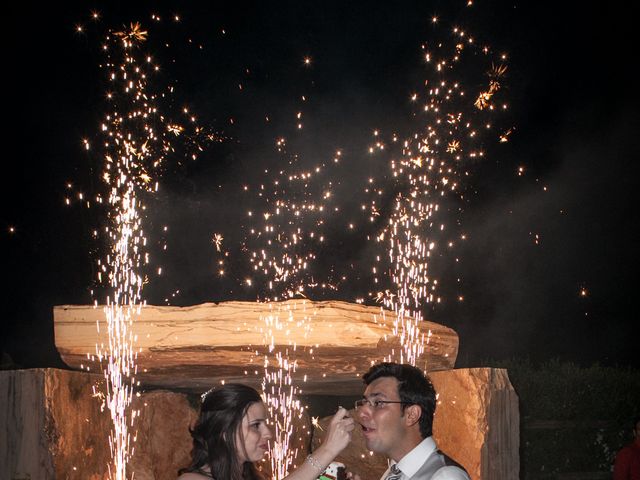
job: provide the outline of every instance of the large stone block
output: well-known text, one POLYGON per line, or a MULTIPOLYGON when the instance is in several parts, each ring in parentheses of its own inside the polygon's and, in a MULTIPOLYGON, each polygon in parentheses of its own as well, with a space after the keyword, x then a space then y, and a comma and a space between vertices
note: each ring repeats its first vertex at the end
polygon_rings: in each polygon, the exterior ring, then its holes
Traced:
MULTIPOLYGON (((434 422, 434 436, 439 448, 463 465, 473 480, 510 480, 519 478, 519 420, 518 399, 505 369, 473 368, 433 372, 429 374, 438 395, 438 401, 434 422)), ((384 457, 367 451, 361 429, 355 429, 352 444, 337 458, 352 471, 359 474, 363 479, 374 480, 380 477, 387 467, 387 461, 384 457)), ((326 417, 320 423, 324 430, 315 430, 313 445, 319 445, 330 417, 326 417)))
MULTIPOLYGON (((52 479, 107 480, 110 454, 108 437, 111 427, 110 414, 103 404, 100 393, 104 391, 104 380, 101 375, 51 369, 32 369, 28 370, 0 371, 0 398, 2 402, 2 411, 0 419, 0 478, 10 480, 47 480, 52 479)), ((190 459, 191 439, 187 428, 197 415, 184 395, 163 391, 156 391, 142 394, 134 399, 132 409, 141 412, 132 431, 134 451, 130 464, 136 479, 175 480, 178 469, 186 465, 190 459)))
POLYGON ((435 438, 440 448, 448 453, 466 468, 473 480, 510 480, 519 478, 519 415, 518 398, 505 369, 485 368, 473 368, 436 372, 430 372, 430 377, 439 396, 434 423, 435 438))
MULTIPOLYGON (((143 306, 135 319, 132 332, 138 337, 135 345, 138 380, 144 385, 176 390, 204 391, 221 381, 247 383, 259 389, 265 356, 272 358, 274 352, 295 351, 296 369, 290 375, 305 394, 339 395, 358 394, 361 381, 358 375, 371 365, 400 348, 399 339, 391 334, 396 314, 377 307, 337 301, 316 301, 297 299, 281 302, 235 302, 209 303, 187 307, 143 306)), ((72 368, 96 370, 97 359, 86 352, 95 352, 95 344, 108 344, 103 308, 67 305, 54 308, 55 344, 64 362, 72 368)), ((431 322, 421 321, 418 326, 420 333, 430 340, 421 366, 431 371, 453 368, 458 353, 458 337, 453 329, 431 322)))
POLYGON ((38 479, 46 480, 60 478, 99 480, 107 478, 106 469, 109 453, 108 432, 110 419, 107 413, 101 411, 101 402, 93 396, 92 386, 98 384, 100 376, 60 370, 34 369, 30 370, 0 371, 0 397, 2 401, 2 419, 0 423, 0 477, 4 479, 38 479))
POLYGON ((175 480, 178 470, 188 465, 191 457, 192 439, 188 429, 197 419, 197 410, 190 405, 185 395, 162 390, 145 393, 134 400, 132 407, 141 413, 136 422, 137 439, 135 445, 135 450, 129 465, 130 471, 135 473, 134 478, 138 480, 175 480))

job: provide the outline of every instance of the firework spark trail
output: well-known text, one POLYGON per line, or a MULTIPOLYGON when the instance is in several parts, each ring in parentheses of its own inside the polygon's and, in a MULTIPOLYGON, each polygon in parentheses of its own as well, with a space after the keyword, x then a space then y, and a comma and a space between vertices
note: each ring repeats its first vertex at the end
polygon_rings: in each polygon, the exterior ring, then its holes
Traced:
POLYGON ((310 324, 304 321, 300 324, 293 324, 293 313, 289 304, 284 309, 279 305, 270 305, 272 313, 261 318, 265 324, 263 344, 268 345, 268 354, 264 354, 262 388, 271 420, 275 427, 273 440, 270 444, 270 462, 272 478, 281 479, 287 476, 289 467, 293 465, 298 453, 298 450, 290 450, 289 443, 294 431, 293 416, 301 417, 304 408, 297 397, 302 391, 295 383, 292 376, 295 372, 297 364, 295 359, 291 359, 290 350, 295 353, 296 345, 288 338, 293 328, 302 328, 306 336, 310 328, 310 324), (276 348, 276 344, 289 346, 282 351, 276 348))
MULTIPOLYGON (((451 39, 444 42, 434 42, 433 47, 422 46, 428 71, 423 90, 410 96, 416 104, 422 103, 421 112, 414 115, 419 124, 419 131, 412 134, 403 142, 398 159, 391 162, 392 175, 401 187, 395 198, 392 212, 385 230, 378 237, 378 241, 387 241, 390 278, 394 287, 378 294, 385 306, 396 314, 393 333, 398 337, 401 349, 385 359, 416 364, 423 353, 428 340, 419 328, 424 304, 441 301, 436 294, 438 280, 430 271, 430 262, 446 229, 445 223, 439 220, 440 201, 448 195, 456 194, 463 198, 459 185, 468 173, 468 163, 485 156, 480 144, 485 134, 493 135, 492 115, 507 108, 506 104, 498 106, 495 101, 501 86, 501 80, 507 69, 504 56, 496 57, 489 47, 475 47, 474 39, 456 27, 451 39), (466 93, 466 84, 478 85, 482 76, 489 79, 488 86, 473 96, 466 93)), ((384 150, 385 144, 378 140, 369 151, 384 150)), ((494 135, 502 142, 506 141, 509 131, 494 135)), ((372 215, 377 213, 377 206, 374 201, 371 206, 372 215)), ((398 135, 393 135, 393 143, 398 143, 398 135)))
POLYGON ((142 280, 138 273, 140 266, 140 258, 136 247, 130 252, 130 246, 138 243, 136 236, 142 233, 140 226, 133 188, 128 186, 120 202, 118 188, 113 188, 109 203, 119 210, 117 214, 115 230, 109 234, 114 242, 111 261, 110 285, 113 290, 113 298, 108 297, 105 311, 109 341, 109 352, 98 352, 101 356, 106 354, 108 363, 105 373, 107 384, 107 405, 111 413, 113 428, 109 438, 110 449, 113 462, 113 472, 110 465, 110 476, 119 480, 126 478, 126 466, 130 456, 131 439, 129 431, 129 423, 133 424, 134 413, 128 420, 127 410, 131 403, 135 378, 135 362, 133 330, 133 319, 139 312, 141 296, 142 280))
MULTIPOLYGON (((262 225, 251 229, 245 245, 256 278, 256 286, 263 292, 264 300, 270 302, 304 296, 307 288, 333 288, 329 282, 316 282, 310 273, 312 263, 325 240, 324 227, 327 216, 339 210, 333 202, 331 182, 321 183, 322 175, 327 168, 325 163, 308 170, 294 171, 298 158, 294 155, 288 159, 288 167, 279 171, 269 183, 260 185, 257 195, 264 204, 264 209, 255 216, 262 225)), ((303 392, 293 379, 297 364, 295 358, 297 346, 290 338, 292 331, 306 337, 312 329, 311 317, 305 314, 300 321, 295 321, 292 309, 306 309, 305 299, 294 304, 280 305, 272 304, 270 314, 263 317, 264 325, 264 344, 268 346, 268 354, 263 357, 263 375, 262 386, 270 416, 275 427, 274 437, 270 447, 270 458, 272 477, 278 479, 284 478, 297 458, 298 450, 290 450, 290 441, 295 432, 294 418, 302 416, 304 407, 296 397, 303 392)), ((279 152, 286 156, 284 139, 280 138, 275 144, 279 152)), ((341 152, 337 152, 333 164, 338 163, 341 152)), ((246 284, 253 283, 253 279, 247 279, 246 284)))
POLYGON ((296 396, 301 393, 300 389, 294 384, 292 376, 296 368, 296 361, 289 359, 289 351, 275 353, 275 364, 271 366, 267 355, 264 359, 264 374, 262 384, 265 400, 274 428, 274 435, 270 450, 270 458, 272 478, 281 479, 287 476, 289 467, 293 465, 298 453, 297 449, 290 450, 289 443, 294 431, 294 416, 301 417, 304 408, 296 396))
POLYGON ((297 398, 303 391, 295 382, 293 376, 297 367, 296 353, 298 344, 290 338, 292 333, 302 332, 305 339, 312 330, 311 316, 306 313, 306 300, 294 303, 280 304, 270 303, 271 314, 263 316, 265 326, 263 343, 268 346, 268 354, 263 357, 263 375, 262 386, 264 397, 274 429, 274 435, 270 449, 270 464, 273 479, 281 479, 288 475, 289 468, 294 465, 299 451, 290 449, 290 442, 294 435, 308 434, 306 426, 294 421, 301 418, 305 408, 297 398), (295 320, 293 310, 301 310, 303 315, 298 315, 299 320, 295 320), (275 345, 285 345, 284 349, 279 349, 275 345))
MULTIPOLYGON (((314 239, 321 243, 324 239, 322 234, 316 234, 315 228, 322 228, 324 205, 317 205, 310 197, 307 188, 311 173, 292 174, 285 177, 281 170, 279 177, 272 182, 273 191, 264 199, 274 205, 263 213, 264 225, 256 237, 264 242, 258 252, 254 251, 250 258, 255 271, 264 275, 271 296, 268 301, 303 295, 307 281, 305 273, 310 263, 315 257, 314 239), (287 195, 288 191, 280 182, 299 187, 302 181, 302 199, 293 195, 287 195)), ((288 448, 294 431, 293 418, 302 416, 303 406, 297 398, 301 391, 292 378, 297 366, 295 358, 296 345, 287 338, 292 330, 303 331, 305 338, 312 327, 306 319, 294 324, 291 308, 288 304, 284 310, 278 305, 271 315, 265 316, 265 344, 269 346, 269 355, 264 356, 264 373, 262 386, 270 416, 275 426, 273 442, 270 449, 271 475, 278 480, 284 478, 297 458, 298 451, 288 448), (277 349, 275 345, 286 345, 283 350, 277 349)))
MULTIPOLYGON (((318 283, 312 278, 311 267, 326 239, 324 229, 329 218, 340 210, 332 194, 333 182, 328 180, 323 183, 321 178, 332 164, 322 163, 310 169, 298 171, 289 171, 297 166, 298 157, 294 155, 288 161, 288 167, 280 170, 266 183, 259 186, 256 200, 265 205, 260 212, 248 211, 249 218, 256 218, 260 225, 251 228, 245 242, 244 248, 248 253, 252 269, 257 278, 245 279, 246 283, 254 284, 264 297, 272 301, 303 296, 308 288, 335 289, 335 283, 330 279, 324 282, 318 283)), ((285 139, 279 138, 276 145, 279 151, 286 156, 285 139)), ((341 151, 337 151, 331 163, 337 164, 341 155, 341 151)))
POLYGON ((106 402, 111 414, 113 426, 109 439, 112 462, 109 466, 110 477, 119 480, 127 478, 127 464, 132 453, 130 428, 135 417, 134 412, 129 412, 135 384, 135 364, 133 322, 141 307, 143 249, 146 242, 141 224, 140 210, 144 208, 139 198, 140 188, 146 189, 149 176, 145 169, 149 156, 149 143, 158 140, 154 131, 146 122, 149 115, 154 115, 156 109, 146 92, 146 71, 139 66, 133 53, 136 45, 146 39, 146 33, 135 23, 128 32, 117 32, 108 36, 104 47, 109 60, 106 65, 113 91, 107 95, 110 100, 117 97, 101 128, 105 137, 105 163, 103 178, 108 187, 109 224, 107 231, 111 248, 99 275, 99 281, 103 272, 107 275, 111 293, 107 298, 105 313, 109 341, 107 350, 97 346, 98 357, 106 359, 106 402), (114 63, 112 50, 120 57, 121 62, 114 63))
MULTIPOLYGON (((140 48, 148 33, 136 22, 126 30, 109 33, 103 46, 106 60, 103 66, 108 72, 109 90, 106 96, 110 107, 100 128, 104 137, 104 166, 102 178, 107 188, 108 225, 105 229, 109 243, 109 252, 104 260, 98 260, 98 282, 103 282, 105 275, 108 280, 109 292, 104 310, 108 334, 108 345, 96 345, 96 352, 100 362, 105 361, 106 404, 110 411, 113 425, 109 438, 112 462, 109 466, 110 479, 123 480, 127 478, 127 464, 134 450, 135 434, 130 433, 139 412, 130 408, 135 386, 136 364, 134 322, 143 305, 142 292, 145 277, 143 271, 149 260, 147 244, 142 225, 144 211, 143 196, 157 191, 158 185, 155 179, 166 155, 175 151, 169 139, 183 132, 184 127, 171 122, 161 112, 161 100, 166 95, 152 92, 150 77, 160 69, 150 56, 144 55, 140 48)), ((103 204, 102 196, 98 195, 95 202, 103 204)))

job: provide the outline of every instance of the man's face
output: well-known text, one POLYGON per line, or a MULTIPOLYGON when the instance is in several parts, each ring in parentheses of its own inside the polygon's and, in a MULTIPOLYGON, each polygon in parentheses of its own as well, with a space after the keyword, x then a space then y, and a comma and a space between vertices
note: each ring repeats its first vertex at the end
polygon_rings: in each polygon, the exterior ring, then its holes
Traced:
MULTIPOLYGON (((401 403, 389 403, 387 404, 379 404, 378 408, 367 405, 360 407, 356 412, 356 417, 362 427, 367 448, 377 453, 382 453, 396 461, 400 460, 407 452, 406 448, 407 438, 407 428, 401 403)), ((370 383, 366 388, 363 396, 372 403, 378 400, 399 402, 400 398, 398 390, 398 380, 393 377, 381 377, 370 383)))

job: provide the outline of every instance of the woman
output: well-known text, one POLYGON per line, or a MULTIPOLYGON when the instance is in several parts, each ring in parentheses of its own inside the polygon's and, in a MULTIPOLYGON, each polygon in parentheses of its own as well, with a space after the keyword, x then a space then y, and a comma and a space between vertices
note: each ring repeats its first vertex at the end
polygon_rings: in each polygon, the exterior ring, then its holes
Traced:
MULTIPOLYGON (((193 439, 192 460, 190 466, 182 470, 178 480, 262 480, 262 476, 254 464, 261 459, 267 451, 271 433, 267 423, 267 411, 258 392, 250 387, 238 384, 229 384, 204 395, 198 420, 191 432, 193 439)), ((292 473, 287 476, 285 480, 312 480, 318 477, 331 462, 348 444, 355 424, 344 408, 340 407, 331 421, 323 444, 318 448, 292 473)))

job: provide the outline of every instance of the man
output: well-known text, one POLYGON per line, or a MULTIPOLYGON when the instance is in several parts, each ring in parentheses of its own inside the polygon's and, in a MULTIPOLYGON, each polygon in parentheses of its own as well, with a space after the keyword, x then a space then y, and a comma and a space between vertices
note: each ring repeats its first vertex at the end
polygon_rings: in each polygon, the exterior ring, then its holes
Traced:
POLYGON ((640 417, 635 417, 632 430, 634 441, 620 450, 616 456, 614 465, 613 476, 613 480, 640 480, 640 417))
POLYGON ((362 399, 356 402, 356 419, 362 427, 365 440, 368 449, 385 455, 391 460, 389 468, 381 478, 385 480, 469 480, 469 476, 462 467, 438 450, 432 435, 433 418, 436 405, 436 395, 432 384, 419 369, 408 365, 392 363, 382 363, 372 367, 363 377, 366 388, 362 399))

